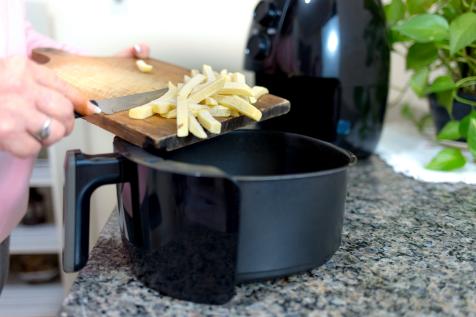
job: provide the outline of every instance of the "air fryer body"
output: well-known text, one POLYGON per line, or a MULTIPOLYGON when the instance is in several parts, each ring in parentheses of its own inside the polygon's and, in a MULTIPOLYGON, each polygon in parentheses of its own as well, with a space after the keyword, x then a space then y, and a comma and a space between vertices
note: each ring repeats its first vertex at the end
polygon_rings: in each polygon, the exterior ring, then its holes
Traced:
POLYGON ((375 149, 382 128, 387 99, 389 74, 389 46, 387 40, 386 24, 382 6, 378 0, 269 0, 260 2, 256 8, 247 46, 245 61, 245 67, 255 72, 256 84, 268 87, 271 93, 285 97, 291 101, 291 110, 289 114, 260 124, 261 128, 288 131, 307 135, 329 141, 348 149, 361 157, 369 156, 375 149))

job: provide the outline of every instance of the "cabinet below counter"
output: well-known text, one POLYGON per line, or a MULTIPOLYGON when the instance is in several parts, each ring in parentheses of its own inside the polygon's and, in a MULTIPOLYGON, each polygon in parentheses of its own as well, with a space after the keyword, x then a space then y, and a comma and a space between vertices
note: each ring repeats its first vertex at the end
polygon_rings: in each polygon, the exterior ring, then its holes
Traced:
POLYGON ((327 263, 311 271, 271 281, 238 285, 234 299, 224 305, 218 306, 204 305, 173 299, 149 289, 136 279, 130 269, 126 255, 123 251, 116 212, 111 216, 90 256, 88 264, 80 273, 64 302, 60 316, 293 316, 399 316, 403 315, 460 316, 476 316, 476 187, 467 185, 433 184, 420 182, 395 173, 378 158, 373 157, 350 168, 348 192, 341 247, 327 263))

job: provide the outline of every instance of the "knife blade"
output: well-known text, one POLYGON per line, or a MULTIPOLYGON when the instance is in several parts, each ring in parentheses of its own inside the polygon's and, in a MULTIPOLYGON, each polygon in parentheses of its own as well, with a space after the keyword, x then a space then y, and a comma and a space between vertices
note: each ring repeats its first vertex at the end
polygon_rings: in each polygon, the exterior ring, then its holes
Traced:
MULTIPOLYGON (((134 107, 143 105, 160 97, 168 91, 168 88, 164 88, 162 89, 156 90, 134 94, 118 97, 106 99, 95 100, 91 100, 92 103, 99 107, 104 114, 112 114, 118 112, 127 110, 134 107)), ((76 117, 82 117, 83 115, 76 113, 75 114, 76 117)))
POLYGON ((167 92, 168 88, 161 89, 140 93, 107 99, 98 100, 94 100, 90 101, 95 104, 106 114, 110 114, 122 111, 124 111, 137 106, 143 105, 149 102, 158 98, 167 92))

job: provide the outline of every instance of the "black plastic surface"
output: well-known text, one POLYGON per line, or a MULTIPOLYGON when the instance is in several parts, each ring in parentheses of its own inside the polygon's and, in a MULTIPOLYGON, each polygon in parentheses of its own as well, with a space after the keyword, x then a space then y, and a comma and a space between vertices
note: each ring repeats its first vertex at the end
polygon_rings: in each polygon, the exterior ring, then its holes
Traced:
POLYGON ((366 157, 373 152, 379 140, 386 108, 389 80, 390 54, 385 17, 381 3, 377 0, 314 0, 310 1, 290 0, 264 0, 257 7, 258 12, 264 12, 266 7, 273 5, 277 11, 282 12, 278 21, 272 28, 256 21, 251 24, 248 47, 245 53, 245 68, 256 72, 256 84, 268 87, 271 93, 284 97, 291 101, 291 111, 286 115, 261 123, 260 128, 301 133, 331 142, 350 150, 360 157, 366 157), (251 40, 266 35, 270 41, 265 55, 262 48, 258 55, 256 42, 251 40))

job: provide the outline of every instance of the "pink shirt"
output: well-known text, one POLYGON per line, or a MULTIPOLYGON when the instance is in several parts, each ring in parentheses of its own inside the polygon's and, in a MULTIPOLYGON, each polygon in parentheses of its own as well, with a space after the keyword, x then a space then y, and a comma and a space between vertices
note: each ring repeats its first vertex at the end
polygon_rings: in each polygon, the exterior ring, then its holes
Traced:
MULTIPOLYGON (((8 236, 24 215, 27 208, 29 183, 35 158, 23 159, 16 158, 8 153, 0 151, 0 243, 8 236)), ((52 40, 34 31, 30 24, 25 21, 25 9, 23 1, 19 0, 0 0, 0 59, 8 56, 17 55, 29 56, 33 48, 42 47, 52 47, 60 49, 69 49, 63 45, 56 43, 52 40)))

